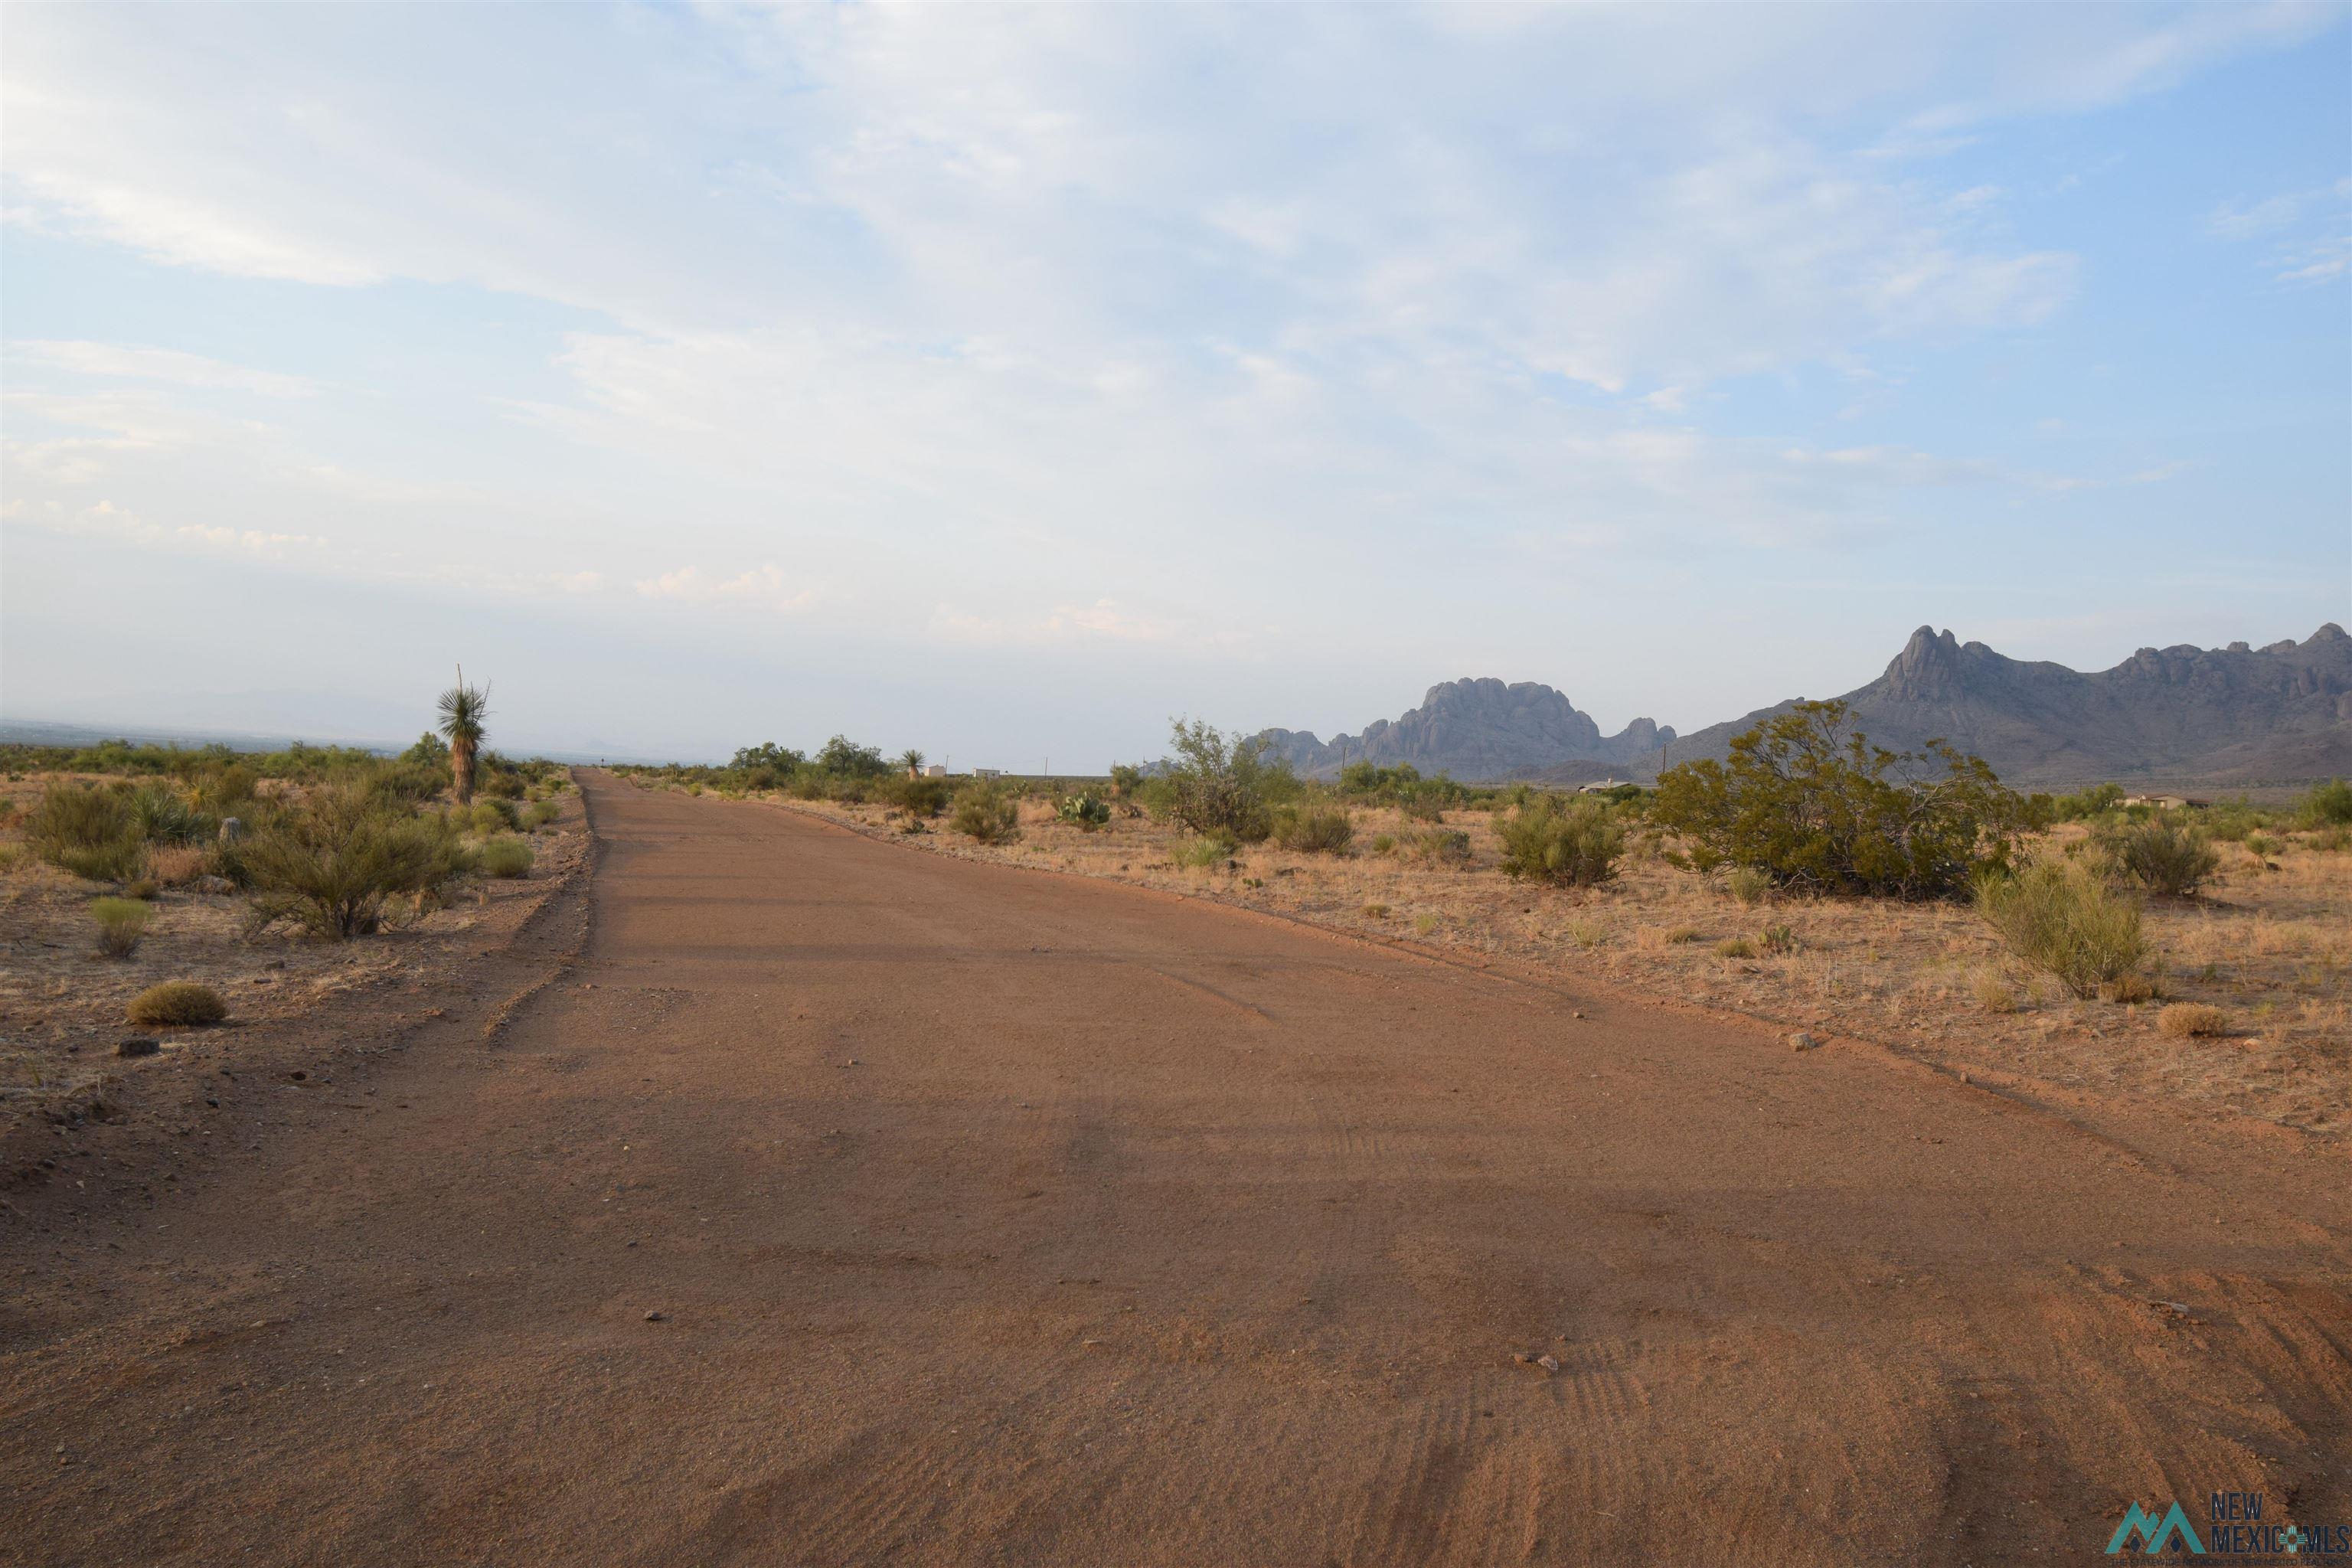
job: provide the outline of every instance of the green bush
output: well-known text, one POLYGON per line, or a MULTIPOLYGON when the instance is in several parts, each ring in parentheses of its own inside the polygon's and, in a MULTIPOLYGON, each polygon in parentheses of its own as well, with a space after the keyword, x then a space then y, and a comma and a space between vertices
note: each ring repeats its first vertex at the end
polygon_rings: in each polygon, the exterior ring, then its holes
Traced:
POLYGON ((1783 885, 1914 899, 1964 897, 1980 874, 2008 866, 2023 825, 2024 803, 1999 782, 1986 763, 1936 741, 1918 752, 1895 753, 1872 745, 1850 722, 1845 703, 1804 702, 1734 739, 1727 765, 1709 759, 1676 765, 1662 775, 1649 815, 1653 826, 1679 836, 1687 847, 1668 858, 1705 872, 1725 865, 1754 867, 1783 885))
POLYGON ((2055 861, 2039 861, 2013 874, 1990 874, 1977 889, 1978 910, 2016 954, 2056 977, 2074 995, 2095 996, 2100 986, 2136 972, 2145 954, 2138 908, 2084 870, 2055 861))
POLYGON ((503 797, 485 795, 477 798, 470 808, 469 821, 475 831, 487 835, 513 829, 519 826, 519 812, 514 801, 503 797))
POLYGON ((1339 855, 1347 852, 1353 840, 1353 826, 1346 807, 1335 805, 1322 807, 1286 807, 1276 814, 1274 838, 1282 848, 1298 853, 1339 855))
POLYGON ((954 831, 984 844, 1013 843, 1021 837, 1018 797, 993 781, 975 781, 955 795, 950 825, 954 831))
POLYGON ((1509 816, 1495 819, 1495 831, 1503 851, 1501 868, 1512 878, 1528 878, 1565 885, 1595 886, 1612 880, 1624 847, 1624 835, 1610 806, 1582 798, 1564 804, 1550 795, 1534 795, 1509 816))
POLYGON ((1771 891, 1774 884, 1770 874, 1760 868, 1749 866, 1734 866, 1725 879, 1726 890, 1743 907, 1752 907, 1763 901, 1771 891))
POLYGON ((2303 820, 2315 826, 2352 826, 2352 784, 2341 777, 2314 787, 2300 803, 2299 813, 2303 820))
POLYGON ((142 1026, 204 1026, 222 1022, 227 1016, 227 1007, 219 994, 209 986, 189 982, 165 982, 142 991, 127 1005, 125 1016, 127 1023, 142 1026))
POLYGON ((1108 824, 1110 817, 1110 806, 1108 801, 1089 790, 1063 797, 1055 808, 1060 821, 1076 825, 1085 831, 1094 831, 1108 824))
POLYGON ((532 803, 526 811, 527 826, 533 829, 543 828, 556 820, 561 816, 561 805, 552 800, 541 800, 532 803))
POLYGON ((2219 856, 2200 831, 2163 816, 2144 822, 2118 824, 2094 836, 2095 851, 2116 879, 2150 891, 2178 896, 2191 894, 2219 868, 2219 856))
POLYGON ((474 858, 476 868, 483 876, 502 879, 513 879, 527 876, 534 865, 535 857, 530 846, 521 839, 503 837, 491 839, 483 845, 474 858))
POLYGON ((325 785, 238 847, 243 869, 254 891, 251 923, 256 931, 283 919, 327 940, 345 940, 379 930, 386 900, 399 894, 435 895, 462 867, 462 856, 438 822, 394 812, 360 788, 325 785))
POLYGON ((1301 786, 1286 763, 1265 762, 1263 742, 1238 735, 1227 736, 1202 721, 1174 721, 1171 727, 1172 759, 1152 795, 1159 813, 1196 834, 1224 834, 1244 844, 1263 841, 1272 831, 1272 807, 1297 796, 1301 786))
POLYGON ((52 784, 27 816, 24 835, 33 852, 50 864, 92 880, 120 881, 136 873, 144 847, 125 795, 116 790, 52 784))
POLYGON ((110 957, 127 958, 137 949, 154 913, 150 905, 136 900, 122 898, 99 898, 89 905, 89 912, 98 926, 98 951, 110 957))
POLYGON ((888 802, 919 819, 936 818, 947 809, 952 793, 948 781, 940 777, 902 777, 888 782, 885 794, 888 802))
POLYGON ((256 797, 257 778, 252 769, 239 763, 226 763, 200 773, 193 787, 193 804, 200 810, 215 817, 236 815, 256 797))
POLYGON ((2117 784, 2105 783, 2076 793, 2059 796, 2052 803, 2051 815, 2056 821, 2084 821, 2105 815, 2119 806, 2126 792, 2117 784))

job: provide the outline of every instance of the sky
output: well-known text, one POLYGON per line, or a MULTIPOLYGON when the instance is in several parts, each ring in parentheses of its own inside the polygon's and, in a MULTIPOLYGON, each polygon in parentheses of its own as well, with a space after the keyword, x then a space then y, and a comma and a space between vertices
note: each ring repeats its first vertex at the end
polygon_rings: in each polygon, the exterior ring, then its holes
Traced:
POLYGON ((403 739, 423 729, 456 664, 492 686, 493 745, 702 757, 762 740, 811 748, 834 732, 963 765, 1083 771, 1159 753, 1175 713, 1230 727, 1356 731, 1464 675, 1552 684, 1612 731, 1640 714, 1687 731, 1782 699, 1861 686, 1926 622, 2018 657, 2105 668, 2142 647, 2297 638, 2352 615, 2352 9, 2343 5, 959 6, 109 6, 0 9, 0 717, 403 739))

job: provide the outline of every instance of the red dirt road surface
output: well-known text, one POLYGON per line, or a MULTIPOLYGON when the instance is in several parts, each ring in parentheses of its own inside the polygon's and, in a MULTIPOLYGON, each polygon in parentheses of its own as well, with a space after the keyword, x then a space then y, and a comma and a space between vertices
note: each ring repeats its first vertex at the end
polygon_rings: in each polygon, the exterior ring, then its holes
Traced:
MULTIPOLYGON (((2342 1158, 2221 1123, 2077 1121, 1853 1044, 1798 1052, 1766 1029, 1440 963, 1192 900, 901 850, 775 808, 649 793, 585 778, 604 848, 593 879, 385 1054, 299 1080, 246 1072, 190 1110, 185 1146, 221 1153, 181 1177, 169 1140, 73 1161, 0 1209, 0 1562, 49 1564, 867 1564, 1977 1563, 2098 1561, 2124 1507, 2261 1491, 2271 1521, 2352 1521, 2352 1194, 2342 1158)), ((331 1006, 310 1026, 325 1040, 359 1022, 331 1006)))

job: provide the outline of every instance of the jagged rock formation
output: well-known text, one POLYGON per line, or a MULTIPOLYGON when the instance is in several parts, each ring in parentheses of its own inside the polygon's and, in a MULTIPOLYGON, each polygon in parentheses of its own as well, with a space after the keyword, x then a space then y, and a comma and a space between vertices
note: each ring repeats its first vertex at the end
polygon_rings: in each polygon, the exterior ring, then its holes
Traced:
POLYGON ((1340 734, 1327 743, 1312 733, 1269 728, 1257 737, 1303 776, 1333 777, 1344 763, 1369 761, 1386 767, 1408 763, 1426 774, 1444 773, 1465 782, 1533 777, 1568 763, 1588 763, 1645 777, 1654 773, 1663 745, 1674 739, 1675 731, 1642 717, 1615 736, 1603 736, 1596 722, 1554 689, 1537 683, 1507 684, 1496 679, 1467 679, 1433 686, 1418 706, 1395 721, 1376 721, 1360 735, 1340 734))
MULTIPOLYGON (((2284 784, 2352 773, 2352 637, 2330 622, 2301 644, 2286 639, 2256 650, 2242 641, 2221 649, 2144 647, 2112 669, 2084 674, 2053 663, 2011 660, 1980 643, 1958 644, 1951 632, 1921 626, 1877 680, 1844 695, 1859 727, 1876 743, 1903 751, 1936 736, 1985 758, 2006 781, 2024 784, 2072 785, 2102 780, 2157 780, 2204 785, 2284 784)), ((1730 738, 1792 705, 1785 702, 1678 740, 1669 749, 1670 763, 1727 753, 1730 738)))

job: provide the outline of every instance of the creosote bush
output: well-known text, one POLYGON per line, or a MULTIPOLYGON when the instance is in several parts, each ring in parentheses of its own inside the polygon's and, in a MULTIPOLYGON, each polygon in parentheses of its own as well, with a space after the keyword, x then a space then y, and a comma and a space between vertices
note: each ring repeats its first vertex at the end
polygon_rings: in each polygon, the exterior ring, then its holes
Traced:
POLYGON ((40 858, 80 877, 100 881, 121 881, 136 873, 144 845, 124 795, 117 790, 58 784, 51 784, 26 819, 26 842, 40 858))
POLYGON ((1501 868, 1510 877, 1532 879, 1567 886, 1596 886, 1612 879, 1624 846, 1624 834, 1611 807, 1582 798, 1564 804, 1549 795, 1534 795, 1507 816, 1496 816, 1493 827, 1503 852, 1501 868))
POLYGON ((2000 784, 1986 763, 1935 741, 1916 753, 1874 748, 1851 723, 1845 703, 1803 702, 1732 740, 1727 764, 1707 759, 1677 765, 1663 773, 1648 816, 1653 826, 1679 836, 1686 847, 1668 858, 1704 872, 1727 865, 1756 868, 1779 883, 1828 891, 1924 899, 1965 897, 1980 873, 2007 866, 2025 821, 2024 802, 2000 784))
POLYGON ((2079 868, 2046 859, 2030 864, 2015 874, 1989 876, 1978 888, 1978 910, 2014 952, 2054 976, 2074 996, 2087 998, 2097 994, 2100 987, 2137 970, 2146 952, 2137 907, 2079 868))
POLYGON ((980 781, 967 785, 955 795, 950 827, 982 844, 1001 844, 1013 842, 1021 837, 1018 797, 993 781, 980 781))
POLYGON ((371 797, 365 790, 346 784, 323 786, 239 846, 239 860, 254 891, 251 924, 257 931, 283 919, 323 939, 344 940, 379 930, 386 900, 396 894, 433 895, 464 868, 463 852, 441 822, 399 812, 371 797))
POLYGON ((534 864, 535 857, 530 846, 521 839, 511 837, 498 837, 483 845, 474 858, 476 869, 485 877, 502 879, 513 879, 527 876, 534 864))
POLYGON ((167 982, 146 989, 131 999, 126 1009, 126 1022, 135 1025, 192 1026, 216 1024, 227 1017, 227 1007, 219 994, 209 986, 191 982, 167 982))
POLYGON ((129 898, 100 898, 91 902, 89 911, 98 927, 98 949, 109 957, 127 958, 136 951, 154 913, 149 904, 129 898))
POLYGON ((1299 853, 1340 855, 1347 852, 1353 840, 1353 825, 1344 805, 1286 807, 1276 813, 1274 837, 1281 848, 1299 853))
POLYGON ((2317 827, 2352 826, 2352 784, 2341 777, 2312 788, 2301 803, 2299 814, 2305 822, 2317 827))
POLYGON ((2178 896, 2192 894, 2219 869, 2219 855, 2198 828, 2160 816, 2145 822, 2119 824, 2095 836, 2095 851, 2117 880, 2154 892, 2178 896))
POLYGON ((1171 728, 1172 761, 1148 792, 1157 813, 1197 834, 1223 833, 1244 844, 1266 839, 1273 828, 1272 809, 1297 796, 1301 786, 1286 763, 1266 762, 1263 743, 1251 738, 1224 734, 1202 721, 1176 720, 1171 728))
POLYGON ((897 778, 887 785, 886 795, 889 802, 915 819, 925 820, 938 817, 947 809, 950 797, 950 787, 946 778, 916 776, 897 778))

